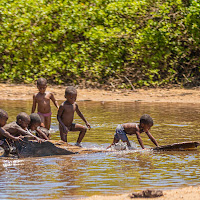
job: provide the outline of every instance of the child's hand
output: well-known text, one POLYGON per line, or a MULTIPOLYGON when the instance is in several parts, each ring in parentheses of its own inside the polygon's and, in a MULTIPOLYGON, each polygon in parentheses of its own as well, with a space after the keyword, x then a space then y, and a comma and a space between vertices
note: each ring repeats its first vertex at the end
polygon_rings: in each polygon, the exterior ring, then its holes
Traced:
POLYGON ((34 139, 36 139, 38 143, 41 143, 46 141, 43 139, 41 139, 37 137, 34 139))
POLYGON ((145 149, 141 149, 144 150, 148 150, 148 148, 143 148, 145 149))
POLYGON ((15 137, 14 141, 22 141, 22 139, 19 135, 19 137, 15 137))
POLYGON ((69 130, 65 125, 63 128, 63 132, 67 135, 69 131, 69 130))
POLYGON ((91 127, 89 123, 87 121, 86 125, 88 129, 91 129, 91 127))

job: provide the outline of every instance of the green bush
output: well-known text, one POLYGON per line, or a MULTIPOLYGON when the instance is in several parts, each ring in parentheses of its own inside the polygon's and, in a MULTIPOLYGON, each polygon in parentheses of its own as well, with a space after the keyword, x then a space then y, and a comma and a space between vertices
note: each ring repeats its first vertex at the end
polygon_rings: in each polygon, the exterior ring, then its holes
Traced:
POLYGON ((100 85, 112 83, 118 87, 130 87, 130 80, 134 86, 151 86, 169 83, 182 83, 199 84, 200 48, 200 3, 196 0, 192 0, 187 5, 179 0, 156 1, 152 0, 132 0, 128 1, 122 0, 95 0, 91 1, 77 0, 0 0, 0 81, 8 81, 30 83, 39 77, 45 77, 52 83, 60 84, 65 83, 70 83, 79 84, 83 81, 87 85, 98 82, 100 85))

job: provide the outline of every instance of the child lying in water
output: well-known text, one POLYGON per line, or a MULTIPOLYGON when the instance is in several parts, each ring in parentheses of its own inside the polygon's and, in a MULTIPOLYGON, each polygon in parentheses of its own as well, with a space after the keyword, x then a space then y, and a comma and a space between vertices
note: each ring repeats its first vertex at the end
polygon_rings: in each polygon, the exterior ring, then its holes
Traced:
POLYGON ((149 131, 150 129, 153 125, 153 120, 149 115, 145 114, 140 118, 140 122, 139 124, 133 123, 127 123, 118 125, 116 129, 116 133, 114 135, 113 143, 107 147, 107 149, 119 142, 120 139, 127 144, 127 145, 130 149, 131 146, 127 136, 128 135, 126 134, 131 135, 135 134, 137 137, 139 143, 143 150, 144 148, 144 147, 140 134, 143 132, 145 132, 152 142, 157 146, 158 146, 158 144, 154 137, 151 135, 149 131))

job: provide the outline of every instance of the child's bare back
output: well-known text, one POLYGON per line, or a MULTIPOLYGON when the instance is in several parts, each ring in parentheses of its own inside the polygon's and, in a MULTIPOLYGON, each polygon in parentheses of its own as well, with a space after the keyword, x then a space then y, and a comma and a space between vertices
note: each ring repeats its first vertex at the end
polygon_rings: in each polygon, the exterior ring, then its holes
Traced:
POLYGON ((125 134, 131 135, 136 134, 136 130, 137 131, 139 132, 139 128, 137 124, 135 123, 125 123, 121 125, 123 126, 121 127, 123 127, 125 132, 127 133, 125 134))

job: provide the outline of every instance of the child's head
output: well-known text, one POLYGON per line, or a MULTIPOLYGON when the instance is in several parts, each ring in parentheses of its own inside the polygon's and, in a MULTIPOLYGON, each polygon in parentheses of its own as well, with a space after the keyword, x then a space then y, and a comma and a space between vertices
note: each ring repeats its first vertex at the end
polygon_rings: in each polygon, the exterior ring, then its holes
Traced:
POLYGON ((37 81, 37 87, 39 91, 39 92, 43 94, 46 90, 47 86, 47 80, 44 78, 39 78, 37 81))
POLYGON ((8 115, 7 112, 2 109, 0 109, 0 127, 3 127, 6 123, 8 119, 8 115))
POLYGON ((39 115, 40 114, 34 113, 33 112, 30 116, 30 121, 29 128, 33 131, 37 129, 37 127, 41 125, 41 119, 39 115))
POLYGON ((145 114, 141 116, 140 121, 140 126, 143 131, 146 132, 153 126, 153 119, 147 114, 145 114))
POLYGON ((28 114, 24 112, 22 112, 18 114, 16 118, 17 122, 17 124, 23 128, 24 129, 26 129, 28 126, 30 122, 30 118, 28 114))
POLYGON ((72 86, 68 86, 65 91, 65 97, 69 103, 73 104, 76 100, 77 96, 77 92, 76 88, 72 86))

